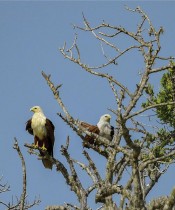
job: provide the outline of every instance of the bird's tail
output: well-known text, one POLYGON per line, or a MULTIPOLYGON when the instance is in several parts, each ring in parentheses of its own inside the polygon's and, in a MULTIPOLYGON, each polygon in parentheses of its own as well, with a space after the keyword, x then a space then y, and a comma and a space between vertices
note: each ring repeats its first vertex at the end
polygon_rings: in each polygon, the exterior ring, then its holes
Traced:
POLYGON ((43 157, 42 160, 43 164, 45 168, 53 170, 52 169, 53 163, 47 158, 47 154, 43 153, 45 152, 40 151, 40 155, 43 157))
POLYGON ((52 167, 53 165, 51 161, 47 159, 42 159, 42 160, 44 167, 52 170, 52 167))

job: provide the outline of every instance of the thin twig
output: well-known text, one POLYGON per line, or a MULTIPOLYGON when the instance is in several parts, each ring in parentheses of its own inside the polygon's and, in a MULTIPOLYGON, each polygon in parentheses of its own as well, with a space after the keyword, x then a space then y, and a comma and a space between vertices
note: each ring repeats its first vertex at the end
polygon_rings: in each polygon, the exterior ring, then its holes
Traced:
POLYGON ((22 165, 23 177, 23 188, 20 200, 20 210, 24 210, 25 203, 26 193, 27 182, 26 175, 26 167, 24 159, 19 146, 18 143, 17 139, 15 137, 15 142, 13 147, 16 151, 17 150, 19 156, 21 160, 22 165))

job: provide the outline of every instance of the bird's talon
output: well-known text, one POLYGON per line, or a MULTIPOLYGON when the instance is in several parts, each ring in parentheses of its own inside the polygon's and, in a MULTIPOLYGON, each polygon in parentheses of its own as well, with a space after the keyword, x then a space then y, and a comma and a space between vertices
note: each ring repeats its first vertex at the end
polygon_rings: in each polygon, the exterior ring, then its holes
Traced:
POLYGON ((40 148, 44 151, 47 151, 46 147, 44 145, 40 148))
POLYGON ((38 144, 33 144, 34 149, 38 149, 39 148, 38 144))

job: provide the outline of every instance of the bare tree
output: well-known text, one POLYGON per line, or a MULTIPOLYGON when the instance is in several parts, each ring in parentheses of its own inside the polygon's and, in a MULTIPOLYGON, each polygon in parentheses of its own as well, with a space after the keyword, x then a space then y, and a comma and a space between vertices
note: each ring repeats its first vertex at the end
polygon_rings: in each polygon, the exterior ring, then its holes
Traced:
MULTIPOLYGON (((35 206, 35 205, 39 205, 40 201, 40 199, 36 199, 31 203, 30 204, 27 200, 27 180, 26 167, 24 158, 22 154, 19 146, 18 143, 17 139, 15 137, 15 142, 13 147, 17 152, 22 164, 22 173, 23 177, 22 182, 22 190, 20 198, 16 197, 16 201, 15 202, 12 198, 12 202, 9 202, 7 203, 3 201, 0 201, 0 205, 4 207, 8 210, 27 210, 35 206)), ((0 184, 0 193, 7 193, 9 190, 10 192, 10 186, 6 183, 7 184, 0 184)), ((2 178, 1 176, 0 181, 2 183, 2 178)))
MULTIPOLYGON (((160 55, 161 49, 160 37, 163 33, 163 28, 156 29, 147 15, 140 7, 134 9, 126 8, 128 12, 135 13, 141 18, 140 22, 135 30, 130 31, 123 27, 109 24, 104 21, 100 24, 96 26, 92 26, 83 14, 83 20, 84 24, 82 27, 74 25, 74 28, 78 31, 80 30, 86 33, 91 33, 94 38, 99 42, 105 62, 97 66, 91 66, 83 61, 81 58, 82 51, 77 42, 79 37, 76 33, 72 46, 67 49, 66 41, 60 51, 65 58, 79 66, 84 71, 94 76, 102 78, 108 82, 116 102, 116 110, 109 109, 116 117, 116 126, 114 138, 111 142, 108 140, 90 132, 80 125, 81 119, 76 119, 72 116, 61 98, 60 85, 56 86, 51 80, 51 76, 42 72, 42 74, 62 110, 58 115, 80 138, 84 142, 84 135, 93 136, 97 145, 87 144, 88 148, 93 150, 106 159, 106 167, 105 178, 102 177, 96 165, 95 160, 93 160, 86 149, 83 150, 83 154, 86 159, 88 164, 82 162, 71 157, 69 149, 69 136, 67 139, 66 145, 61 147, 61 153, 65 158, 69 167, 68 169, 62 162, 51 157, 49 157, 59 172, 61 172, 70 188, 75 194, 79 202, 78 206, 68 203, 58 206, 47 206, 47 210, 63 210, 73 209, 90 210, 91 208, 88 202, 88 198, 92 191, 97 191, 93 202, 101 203, 100 209, 105 209, 109 210, 116 209, 142 210, 147 209, 151 210, 156 209, 168 210, 173 209, 175 202, 175 188, 173 188, 169 196, 164 196, 160 198, 156 198, 149 202, 145 200, 155 186, 160 178, 174 161, 175 154, 174 143, 168 124, 162 128, 161 124, 155 125, 155 119, 158 119, 156 111, 161 107, 170 106, 175 105, 174 101, 159 102, 155 100, 156 97, 150 79, 151 76, 159 72, 167 71, 174 68, 174 64, 171 62, 174 58, 170 56, 166 57, 160 55), (143 60, 143 71, 139 73, 141 79, 133 86, 137 87, 132 92, 126 85, 121 83, 118 79, 108 73, 104 73, 104 70, 111 66, 111 68, 116 67, 120 58, 136 52, 137 52, 143 60), (75 167, 77 164, 81 169, 85 171, 92 181, 92 185, 87 188, 84 187, 84 183, 80 179, 75 167), (127 47, 123 49, 115 44, 118 37, 131 41, 127 47), (148 129, 148 125, 144 124, 140 116, 147 111, 148 113, 147 118, 153 118, 149 125, 152 129, 148 129), (127 172, 131 174, 125 184, 121 185, 121 181, 127 172), (116 195, 121 199, 117 204, 113 195, 116 195), (111 57, 108 50, 111 49, 111 57), (105 52, 106 47, 108 48, 107 53, 105 52), (158 67, 159 61, 162 65, 158 67), (153 116, 149 115, 154 112, 153 116)), ((38 154, 34 149, 32 145, 24 144, 30 148, 30 153, 38 154)))

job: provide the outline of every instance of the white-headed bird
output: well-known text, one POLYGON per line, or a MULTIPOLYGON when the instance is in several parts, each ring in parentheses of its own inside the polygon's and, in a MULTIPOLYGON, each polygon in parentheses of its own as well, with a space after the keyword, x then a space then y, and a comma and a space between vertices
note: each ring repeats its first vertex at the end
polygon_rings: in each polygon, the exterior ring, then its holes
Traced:
MULTIPOLYGON (((48 154, 53 157, 53 150, 55 138, 54 137, 54 128, 55 130, 53 123, 48 119, 47 119, 42 110, 39 106, 35 106, 31 108, 30 111, 34 112, 34 113, 31 119, 28 120, 26 124, 26 129, 30 134, 34 136, 34 147, 40 151, 40 154, 42 157, 45 156, 44 150, 45 152, 46 150, 48 154)), ((45 167, 46 168, 52 169, 52 163, 49 159, 45 158, 42 159, 43 164, 45 167)))

